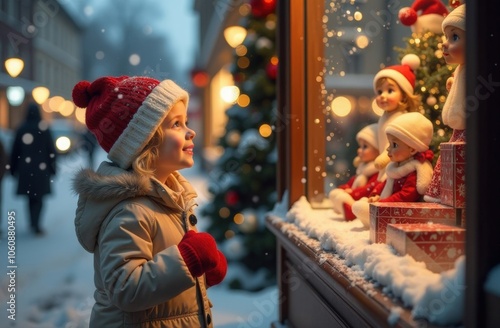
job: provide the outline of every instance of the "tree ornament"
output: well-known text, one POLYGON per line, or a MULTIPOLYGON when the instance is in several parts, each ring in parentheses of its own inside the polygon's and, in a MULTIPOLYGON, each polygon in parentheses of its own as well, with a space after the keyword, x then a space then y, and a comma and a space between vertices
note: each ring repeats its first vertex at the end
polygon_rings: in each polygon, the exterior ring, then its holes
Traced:
POLYGON ((239 196, 237 192, 233 190, 231 190, 227 192, 225 196, 225 201, 227 205, 231 206, 235 206, 239 201, 239 196))
POLYGON ((275 80, 277 76, 278 66, 277 64, 273 64, 272 62, 269 62, 266 67, 266 73, 267 75, 270 79, 275 80))
POLYGON ((276 0, 253 0, 250 2, 252 15, 259 18, 263 18, 272 13, 275 11, 276 4, 276 0))
POLYGON ((258 227, 258 220, 257 216, 253 210, 246 210, 242 212, 244 219, 242 223, 238 225, 240 231, 244 233, 251 233, 256 231, 258 227))
POLYGON ((226 139, 227 144, 232 147, 236 147, 240 141, 241 137, 240 133, 236 131, 233 130, 233 131, 228 132, 225 137, 226 139))
POLYGON ((265 49, 271 49, 273 48, 273 44, 271 40, 270 40, 266 37, 261 37, 259 38, 258 38, 255 45, 256 45, 256 49, 260 50, 265 49))
POLYGON ((427 105, 432 106, 433 106, 437 103, 437 99, 433 96, 429 96, 426 100, 427 105))
POLYGON ((458 0, 449 0, 449 4, 451 8, 455 9, 456 8, 462 4, 462 2, 458 0))

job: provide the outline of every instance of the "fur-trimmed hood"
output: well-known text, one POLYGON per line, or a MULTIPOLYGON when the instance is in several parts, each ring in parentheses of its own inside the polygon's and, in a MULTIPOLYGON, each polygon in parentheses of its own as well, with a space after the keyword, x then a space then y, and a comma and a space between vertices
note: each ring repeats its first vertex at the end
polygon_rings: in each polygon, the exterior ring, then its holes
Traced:
POLYGON ((175 211, 189 211, 195 204, 196 192, 185 178, 178 172, 172 173, 167 182, 172 188, 168 187, 156 179, 143 176, 122 169, 109 162, 103 162, 96 171, 89 169, 81 169, 75 176, 73 180, 73 190, 79 196, 75 220, 75 227, 78 240, 87 251, 93 252, 101 225, 111 210, 119 203, 126 199, 144 196, 175 211))
POLYGON ((419 194, 422 195, 426 192, 432 178, 433 170, 432 164, 428 161, 421 162, 415 159, 410 160, 399 165, 398 167, 398 163, 392 162, 387 165, 386 169, 387 181, 385 186, 379 198, 385 198, 389 196, 393 193, 392 188, 394 180, 402 178, 415 171, 416 171, 417 175, 416 188, 419 194))

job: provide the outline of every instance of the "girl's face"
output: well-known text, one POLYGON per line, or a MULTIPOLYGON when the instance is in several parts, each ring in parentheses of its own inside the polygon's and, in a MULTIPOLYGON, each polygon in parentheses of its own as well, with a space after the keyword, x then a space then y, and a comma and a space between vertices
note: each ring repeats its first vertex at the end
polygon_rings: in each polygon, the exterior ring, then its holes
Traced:
POLYGON ((399 105, 403 100, 403 93, 397 83, 391 79, 385 78, 383 82, 379 83, 376 88, 376 102, 379 108, 385 111, 393 111, 397 109, 399 105))
POLYGON ((444 33, 446 40, 443 44, 443 55, 445 60, 447 64, 465 64, 465 32, 461 29, 452 26, 448 26, 444 29, 444 33))
POLYGON ((391 161, 399 163, 404 161, 412 157, 416 154, 416 150, 410 147, 402 141, 391 134, 386 134, 389 142, 389 146, 387 149, 388 155, 391 161))
POLYGON ((193 154, 194 146, 193 140, 196 134, 193 130, 188 127, 187 114, 187 109, 183 101, 179 101, 172 108, 160 126, 163 132, 163 140, 159 147, 159 154, 155 168, 155 176, 161 181, 165 181, 168 176, 175 171, 180 169, 192 167, 194 164, 193 154))
POLYGON ((378 149, 374 147, 367 142, 363 139, 359 138, 357 153, 357 154, 361 161, 365 163, 373 161, 379 154, 379 153, 378 149))

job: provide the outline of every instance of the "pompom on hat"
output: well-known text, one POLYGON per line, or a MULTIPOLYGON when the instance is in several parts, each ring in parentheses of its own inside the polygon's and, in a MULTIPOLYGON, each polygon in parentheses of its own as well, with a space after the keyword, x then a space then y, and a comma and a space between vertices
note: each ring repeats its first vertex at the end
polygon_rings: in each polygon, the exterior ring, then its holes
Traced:
POLYGON ((462 4, 454 9, 443 21, 442 24, 442 28, 443 32, 444 30, 447 26, 452 26, 460 29, 464 31, 466 30, 465 17, 466 11, 465 4, 462 4))
POLYGON ((411 95, 414 93, 415 81, 416 80, 415 71, 420 65, 420 60, 418 56, 414 54, 408 54, 403 57, 400 65, 389 66, 379 71, 375 76, 373 82, 373 87, 376 94, 377 87, 377 81, 382 78, 389 78, 395 81, 403 91, 407 94, 411 95))
POLYGON ((375 123, 364 127, 356 134, 356 139, 359 144, 359 140, 362 139, 375 148, 378 149, 378 125, 379 124, 375 123))
POLYGON ((405 7, 401 8, 398 14, 398 17, 402 24, 406 26, 410 26, 413 33, 421 33, 428 31, 438 34, 442 34, 441 27, 444 17, 448 16, 448 11, 445 5, 439 0, 415 0, 411 7, 405 7))
POLYGON ((432 140, 433 134, 433 126, 432 122, 419 112, 409 112, 401 115, 396 118, 390 123, 385 130, 386 134, 390 134, 399 139, 412 148, 420 152, 424 152, 429 149, 429 146, 432 140))
POLYGON ((133 161, 140 153, 152 137, 173 106, 179 101, 183 101, 188 106, 189 96, 187 92, 170 80, 159 81, 148 77, 130 77, 126 76, 114 77, 106 77, 97 78, 94 82, 82 81, 76 84, 72 93, 73 101, 78 107, 86 108, 86 126, 96 137, 99 144, 108 154, 109 159, 124 169, 128 169, 133 161))

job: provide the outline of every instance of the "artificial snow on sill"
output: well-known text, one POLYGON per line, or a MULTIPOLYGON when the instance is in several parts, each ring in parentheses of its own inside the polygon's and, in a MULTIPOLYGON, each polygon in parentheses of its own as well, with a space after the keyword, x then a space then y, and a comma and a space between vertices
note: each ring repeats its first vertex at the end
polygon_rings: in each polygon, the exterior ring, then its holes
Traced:
MULTIPOLYGON (((318 247, 325 251, 332 252, 343 265, 348 267, 347 273, 350 280, 359 285, 360 276, 368 285, 374 283, 383 286, 383 292, 402 301, 405 306, 412 309, 412 316, 416 319, 425 319, 434 324, 441 325, 453 325, 462 323, 465 300, 465 256, 460 257, 455 263, 455 268, 438 274, 427 269, 425 263, 416 261, 410 256, 399 256, 392 247, 386 244, 375 244, 370 242, 369 231, 365 229, 359 220, 346 221, 330 209, 313 209, 305 197, 301 197, 290 209, 286 214, 284 219, 295 226, 308 237, 314 240, 312 244, 313 248, 318 247)), ((399 311, 395 308, 388 319, 389 323, 397 321, 399 311)), ((272 211, 270 216, 275 216, 281 211, 272 211)))

